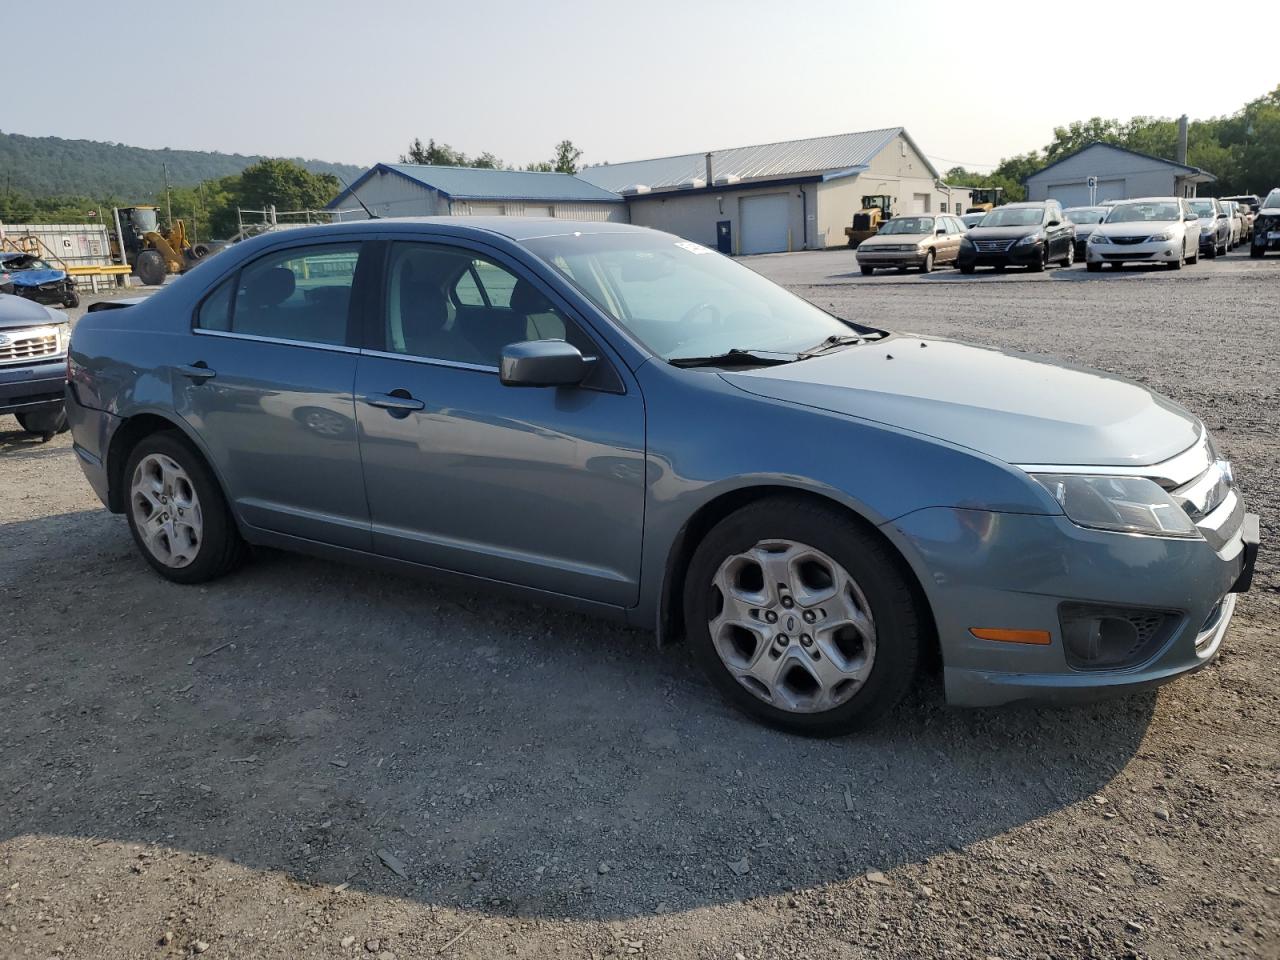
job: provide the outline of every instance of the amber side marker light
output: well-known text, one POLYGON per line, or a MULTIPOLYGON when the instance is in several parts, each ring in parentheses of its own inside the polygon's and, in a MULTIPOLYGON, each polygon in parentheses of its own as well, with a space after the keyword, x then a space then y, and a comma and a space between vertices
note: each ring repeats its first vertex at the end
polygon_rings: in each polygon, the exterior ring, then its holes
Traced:
POLYGON ((1039 645, 1048 645, 1052 642, 1049 631, 1033 630, 1023 630, 988 628, 970 628, 970 633, 977 638, 986 640, 1013 643, 1039 645))

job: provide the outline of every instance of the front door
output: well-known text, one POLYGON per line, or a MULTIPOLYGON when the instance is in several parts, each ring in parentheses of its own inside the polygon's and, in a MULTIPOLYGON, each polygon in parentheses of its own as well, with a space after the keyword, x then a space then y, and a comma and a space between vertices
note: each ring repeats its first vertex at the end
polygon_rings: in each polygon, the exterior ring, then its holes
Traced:
POLYGON ((460 245, 396 242, 389 249, 380 322, 365 334, 372 346, 360 356, 355 385, 356 407, 375 551, 402 560, 620 606, 637 601, 644 499, 644 409, 637 388, 539 283, 510 261, 460 245), (517 388, 502 386, 497 371, 503 345, 530 339, 566 339, 597 359, 595 371, 581 387, 517 388))
POLYGON ((358 353, 350 306, 363 246, 356 241, 292 246, 265 254, 236 272, 207 296, 199 308, 183 362, 170 374, 176 411, 195 429, 221 472, 237 511, 247 523, 266 530, 357 549, 370 548, 369 522, 355 429, 353 386, 358 353))

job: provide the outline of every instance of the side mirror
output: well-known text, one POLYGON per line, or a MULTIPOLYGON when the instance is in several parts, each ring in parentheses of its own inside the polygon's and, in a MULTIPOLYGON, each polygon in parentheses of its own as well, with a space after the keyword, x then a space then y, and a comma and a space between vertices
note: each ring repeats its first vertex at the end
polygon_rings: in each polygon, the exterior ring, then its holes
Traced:
POLYGON ((946 234, 946 228, 937 228, 934 235, 941 236, 946 234))
POLYGON ((499 373, 501 383, 506 386, 523 387, 542 387, 571 386, 580 384, 590 370, 591 364, 576 347, 562 340, 539 340, 513 343, 503 347, 499 373))
POLYGON ((1228 219, 1229 217, 1230 216, 1226 213, 1219 213, 1217 218, 1220 219, 1228 219))

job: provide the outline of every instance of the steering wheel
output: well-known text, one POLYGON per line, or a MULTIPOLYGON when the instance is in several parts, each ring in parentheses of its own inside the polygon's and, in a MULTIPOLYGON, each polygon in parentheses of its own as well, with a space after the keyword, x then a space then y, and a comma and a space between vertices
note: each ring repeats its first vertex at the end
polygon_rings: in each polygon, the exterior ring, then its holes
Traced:
POLYGON ((701 313, 709 314, 707 322, 713 326, 719 326, 723 318, 720 309, 713 303, 707 301, 703 301, 695 304, 684 313, 680 319, 680 324, 691 323, 701 313))

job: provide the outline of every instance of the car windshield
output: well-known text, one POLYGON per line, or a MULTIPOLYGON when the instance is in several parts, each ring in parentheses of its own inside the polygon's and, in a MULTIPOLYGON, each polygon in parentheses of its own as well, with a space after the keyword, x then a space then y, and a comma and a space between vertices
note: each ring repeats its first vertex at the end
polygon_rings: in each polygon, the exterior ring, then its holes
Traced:
POLYGON ((1212 200, 1193 200, 1188 203, 1199 218, 1212 218, 1217 214, 1212 200))
POLYGON ((1044 209, 1039 207, 1022 208, 1008 207, 994 209, 981 220, 979 227, 1028 226, 1040 224, 1044 216, 1044 209))
POLYGON ((712 249, 658 231, 595 234, 579 233, 526 240, 522 244, 553 267, 638 340, 665 360, 723 355, 733 350, 795 354, 830 338, 855 335, 856 329, 712 249))
POLYGON ((1168 222, 1181 220, 1179 204, 1173 201, 1152 201, 1119 204, 1112 209, 1106 220, 1107 223, 1153 222, 1168 222))
POLYGON ((1280 208, 1280 187, 1269 192, 1263 204, 1264 208, 1280 208))
POLYGON ((1095 224, 1101 221, 1106 215, 1106 209, 1098 207, 1085 207, 1081 208, 1072 208, 1065 211, 1065 215, 1075 224, 1095 224))
POLYGON ((879 234, 928 234, 934 231, 934 219, 930 217, 902 217, 893 219, 881 226, 879 234))

